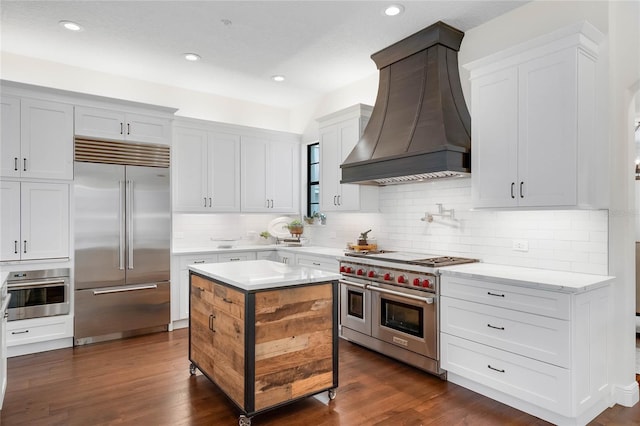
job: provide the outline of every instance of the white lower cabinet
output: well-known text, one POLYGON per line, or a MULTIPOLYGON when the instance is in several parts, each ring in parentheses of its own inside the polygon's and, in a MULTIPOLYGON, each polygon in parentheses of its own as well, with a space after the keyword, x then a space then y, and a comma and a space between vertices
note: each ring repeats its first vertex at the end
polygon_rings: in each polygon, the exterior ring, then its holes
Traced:
POLYGON ((490 278, 482 279, 451 276, 444 274, 441 281, 441 367, 448 372, 448 380, 556 424, 577 425, 586 424, 608 406, 609 387, 607 373, 607 321, 609 306, 608 285, 573 293, 522 286, 502 280, 498 283, 490 278))
MULTIPOLYGON (((176 283, 172 292, 172 321, 177 321, 184 320, 189 318, 189 265, 195 264, 216 263, 238 261, 256 260, 257 256, 255 251, 242 251, 240 252, 227 252, 214 254, 194 255, 178 255, 173 257, 172 266, 173 271, 178 270, 178 274, 172 277, 172 282, 176 283)), ((188 326, 185 322, 184 326, 188 326)))
POLYGON ((306 266, 311 268, 318 269, 325 271, 337 273, 339 269, 339 263, 336 259, 322 256, 316 256, 305 254, 295 254, 295 264, 300 265, 306 266))
POLYGON ((60 315, 54 316, 12 321, 7 322, 7 345, 9 357, 73 346, 73 315, 60 315))

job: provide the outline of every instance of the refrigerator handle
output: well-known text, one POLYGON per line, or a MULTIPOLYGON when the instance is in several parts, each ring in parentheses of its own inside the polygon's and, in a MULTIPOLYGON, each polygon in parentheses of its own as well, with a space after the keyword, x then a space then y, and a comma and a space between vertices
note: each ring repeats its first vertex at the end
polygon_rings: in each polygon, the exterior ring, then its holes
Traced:
POLYGON ((124 271, 125 255, 125 215, 124 211, 126 207, 125 192, 124 181, 119 181, 119 199, 120 207, 118 212, 119 220, 119 269, 124 271))
POLYGON ((133 181, 127 179, 127 195, 126 212, 127 216, 126 220, 127 228, 126 232, 128 240, 127 243, 127 253, 128 251, 127 268, 130 269, 134 269, 133 256, 133 213, 132 215, 133 207, 133 181))

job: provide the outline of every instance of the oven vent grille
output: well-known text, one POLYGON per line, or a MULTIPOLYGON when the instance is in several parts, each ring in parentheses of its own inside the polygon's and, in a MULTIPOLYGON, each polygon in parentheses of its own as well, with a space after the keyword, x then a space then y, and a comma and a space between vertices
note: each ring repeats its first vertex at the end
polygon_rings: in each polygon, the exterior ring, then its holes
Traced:
POLYGON ((161 145, 124 142, 93 140, 75 138, 75 161, 95 163, 117 164, 168 168, 170 165, 170 150, 169 146, 161 145))

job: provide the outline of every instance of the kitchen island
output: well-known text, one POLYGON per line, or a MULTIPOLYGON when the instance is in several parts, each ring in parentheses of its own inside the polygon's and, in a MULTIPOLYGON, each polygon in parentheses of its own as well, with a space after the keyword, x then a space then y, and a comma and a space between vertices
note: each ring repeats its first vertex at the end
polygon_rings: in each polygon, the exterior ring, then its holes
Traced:
POLYGON ((190 374, 195 374, 197 369, 214 382, 241 411, 239 425, 249 425, 254 415, 327 390, 331 399, 335 398, 335 390, 338 385, 338 306, 337 285, 340 275, 302 266, 292 266, 265 260, 189 265, 190 287, 189 323, 190 331, 189 358, 191 362, 190 374))

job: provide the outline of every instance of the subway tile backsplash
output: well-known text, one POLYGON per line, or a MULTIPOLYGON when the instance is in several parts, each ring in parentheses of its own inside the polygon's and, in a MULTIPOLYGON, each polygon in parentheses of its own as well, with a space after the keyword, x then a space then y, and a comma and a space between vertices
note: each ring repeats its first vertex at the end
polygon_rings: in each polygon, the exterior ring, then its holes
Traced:
MULTIPOLYGON (((488 211, 471 209, 471 179, 461 178, 392 186, 380 188, 380 213, 346 213, 326 212, 327 225, 306 226, 304 236, 314 245, 342 248, 349 242, 355 242, 360 232, 373 229, 369 236, 376 239, 380 248, 479 258, 485 262, 509 265, 598 274, 608 274, 608 210, 590 210, 488 211), (454 209, 455 220, 435 216, 432 223, 420 220, 426 212, 438 213, 437 203, 441 203, 445 209, 454 209), (517 251, 513 249, 514 240, 525 241, 529 251, 517 251)), ((173 214, 174 248, 189 247, 207 247, 211 245, 211 237, 241 238, 247 242, 260 241, 256 237, 278 215, 256 214, 226 214, 202 215, 173 214)))

